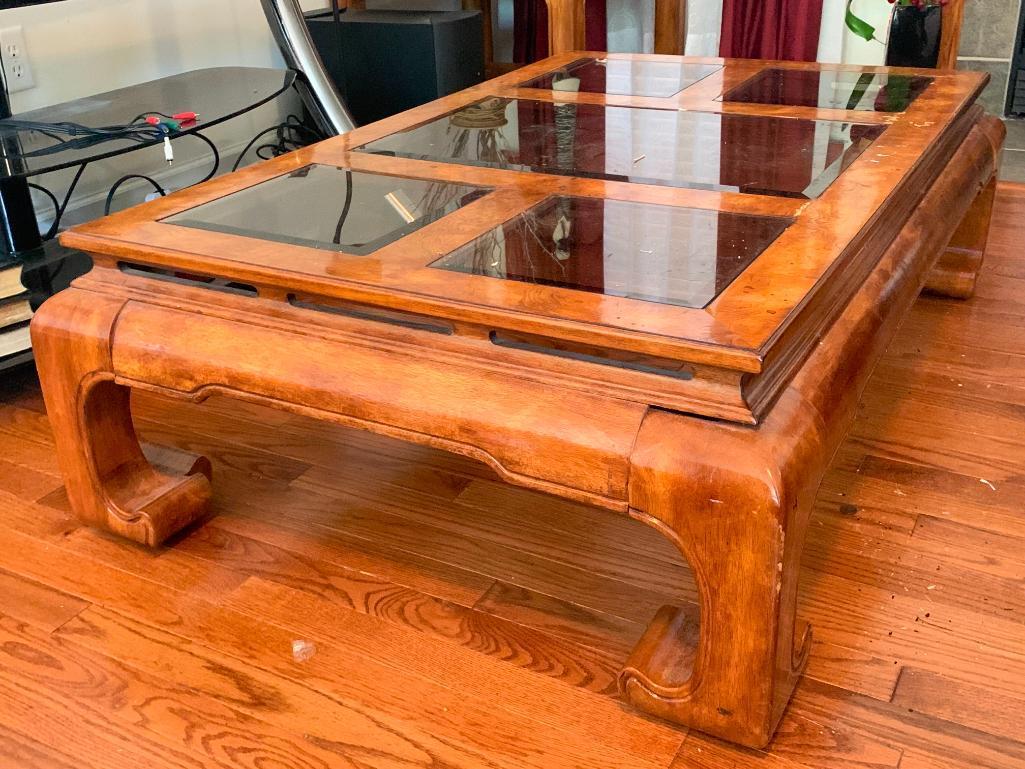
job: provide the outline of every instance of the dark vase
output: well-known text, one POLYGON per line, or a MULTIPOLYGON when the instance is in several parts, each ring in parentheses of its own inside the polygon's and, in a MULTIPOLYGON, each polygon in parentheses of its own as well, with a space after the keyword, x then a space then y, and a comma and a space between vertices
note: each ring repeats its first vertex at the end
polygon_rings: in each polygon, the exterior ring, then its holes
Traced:
POLYGON ((895 7, 891 22, 886 64, 890 66, 900 66, 926 68, 935 68, 938 61, 941 37, 942 17, 942 8, 938 6, 930 6, 923 9, 912 5, 895 7))

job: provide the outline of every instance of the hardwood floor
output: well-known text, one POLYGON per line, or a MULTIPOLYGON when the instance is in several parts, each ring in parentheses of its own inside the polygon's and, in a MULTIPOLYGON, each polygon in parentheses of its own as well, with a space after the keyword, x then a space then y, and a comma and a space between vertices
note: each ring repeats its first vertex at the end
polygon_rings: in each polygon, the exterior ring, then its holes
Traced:
POLYGON ((0 768, 394 767, 631 767, 767 767, 1021 768, 1025 763, 1025 257, 1025 186, 1003 185, 979 294, 967 303, 923 297, 877 369, 855 426, 822 486, 804 558, 801 612, 816 628, 810 665, 768 753, 745 750, 641 716, 615 698, 615 672, 653 613, 663 604, 697 600, 688 569, 659 534, 626 518, 505 486, 487 469, 465 459, 223 399, 197 406, 142 396, 133 405, 144 438, 209 455, 215 465, 215 515, 163 549, 153 552, 78 526, 68 511, 37 386, 30 371, 0 384, 0 768))

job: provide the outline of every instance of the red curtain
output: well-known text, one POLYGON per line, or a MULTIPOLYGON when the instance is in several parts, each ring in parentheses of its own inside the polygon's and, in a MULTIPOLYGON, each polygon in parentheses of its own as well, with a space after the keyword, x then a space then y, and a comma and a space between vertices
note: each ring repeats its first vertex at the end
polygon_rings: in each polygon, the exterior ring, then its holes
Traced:
MULTIPOLYGON (((524 64, 539 60, 548 56, 548 11, 546 0, 514 0, 514 31, 513 58, 514 62, 524 64)), ((604 51, 607 47, 607 23, 606 0, 586 0, 585 15, 586 23, 585 32, 586 50, 604 51)))
POLYGON ((726 57, 807 61, 816 61, 823 0, 724 0, 720 49, 720 56, 726 57))

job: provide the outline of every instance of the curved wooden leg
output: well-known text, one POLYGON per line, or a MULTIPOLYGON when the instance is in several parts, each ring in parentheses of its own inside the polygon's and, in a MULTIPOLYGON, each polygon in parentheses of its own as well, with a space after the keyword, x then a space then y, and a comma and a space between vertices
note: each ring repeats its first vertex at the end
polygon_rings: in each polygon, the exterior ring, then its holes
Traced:
POLYGON ((951 298, 966 299, 973 295, 978 275, 982 265, 987 241, 997 181, 995 177, 982 189, 965 215, 947 247, 941 255, 926 280, 925 290, 938 295, 951 298))
POLYGON ((130 413, 130 390, 114 382, 111 358, 111 337, 124 301, 72 288, 48 300, 32 320, 32 338, 42 389, 71 506, 80 520, 153 547, 206 512, 211 494, 209 461, 202 457, 179 458, 171 463, 184 470, 184 475, 157 469, 146 458, 136 436, 130 413))
POLYGON ((811 632, 806 628, 795 638, 795 609, 800 554, 810 501, 804 493, 797 499, 786 477, 790 470, 777 464, 770 449, 761 453, 742 428, 732 429, 664 412, 650 412, 642 427, 632 460, 630 487, 632 515, 658 528, 677 545, 692 567, 701 600, 700 613, 665 607, 658 613, 630 657, 620 677, 621 691, 634 706, 659 716, 754 748, 768 744, 807 660, 811 632))

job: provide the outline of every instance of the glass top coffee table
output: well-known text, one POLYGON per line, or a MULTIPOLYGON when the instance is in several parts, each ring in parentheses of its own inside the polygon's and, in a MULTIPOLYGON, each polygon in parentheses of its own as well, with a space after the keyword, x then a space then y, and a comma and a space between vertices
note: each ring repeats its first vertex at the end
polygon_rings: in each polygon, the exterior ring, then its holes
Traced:
POLYGON ((722 60, 576 53, 558 56, 376 124, 71 231, 63 242, 92 254, 96 268, 42 308, 32 325, 38 364, 72 506, 83 520, 153 546, 204 514, 210 499, 209 462, 177 456, 168 468, 147 461, 132 430, 127 397, 132 388, 155 389, 195 400, 222 393, 464 454, 487 463, 510 482, 634 516, 669 536, 693 567, 701 599, 700 612, 668 606, 658 613, 622 671, 621 692, 637 708, 750 746, 768 742, 807 659, 811 633, 795 624, 797 577, 804 532, 819 480, 846 431, 871 367, 922 288, 956 298, 970 296, 984 249, 1003 127, 975 106, 985 75, 722 60))

